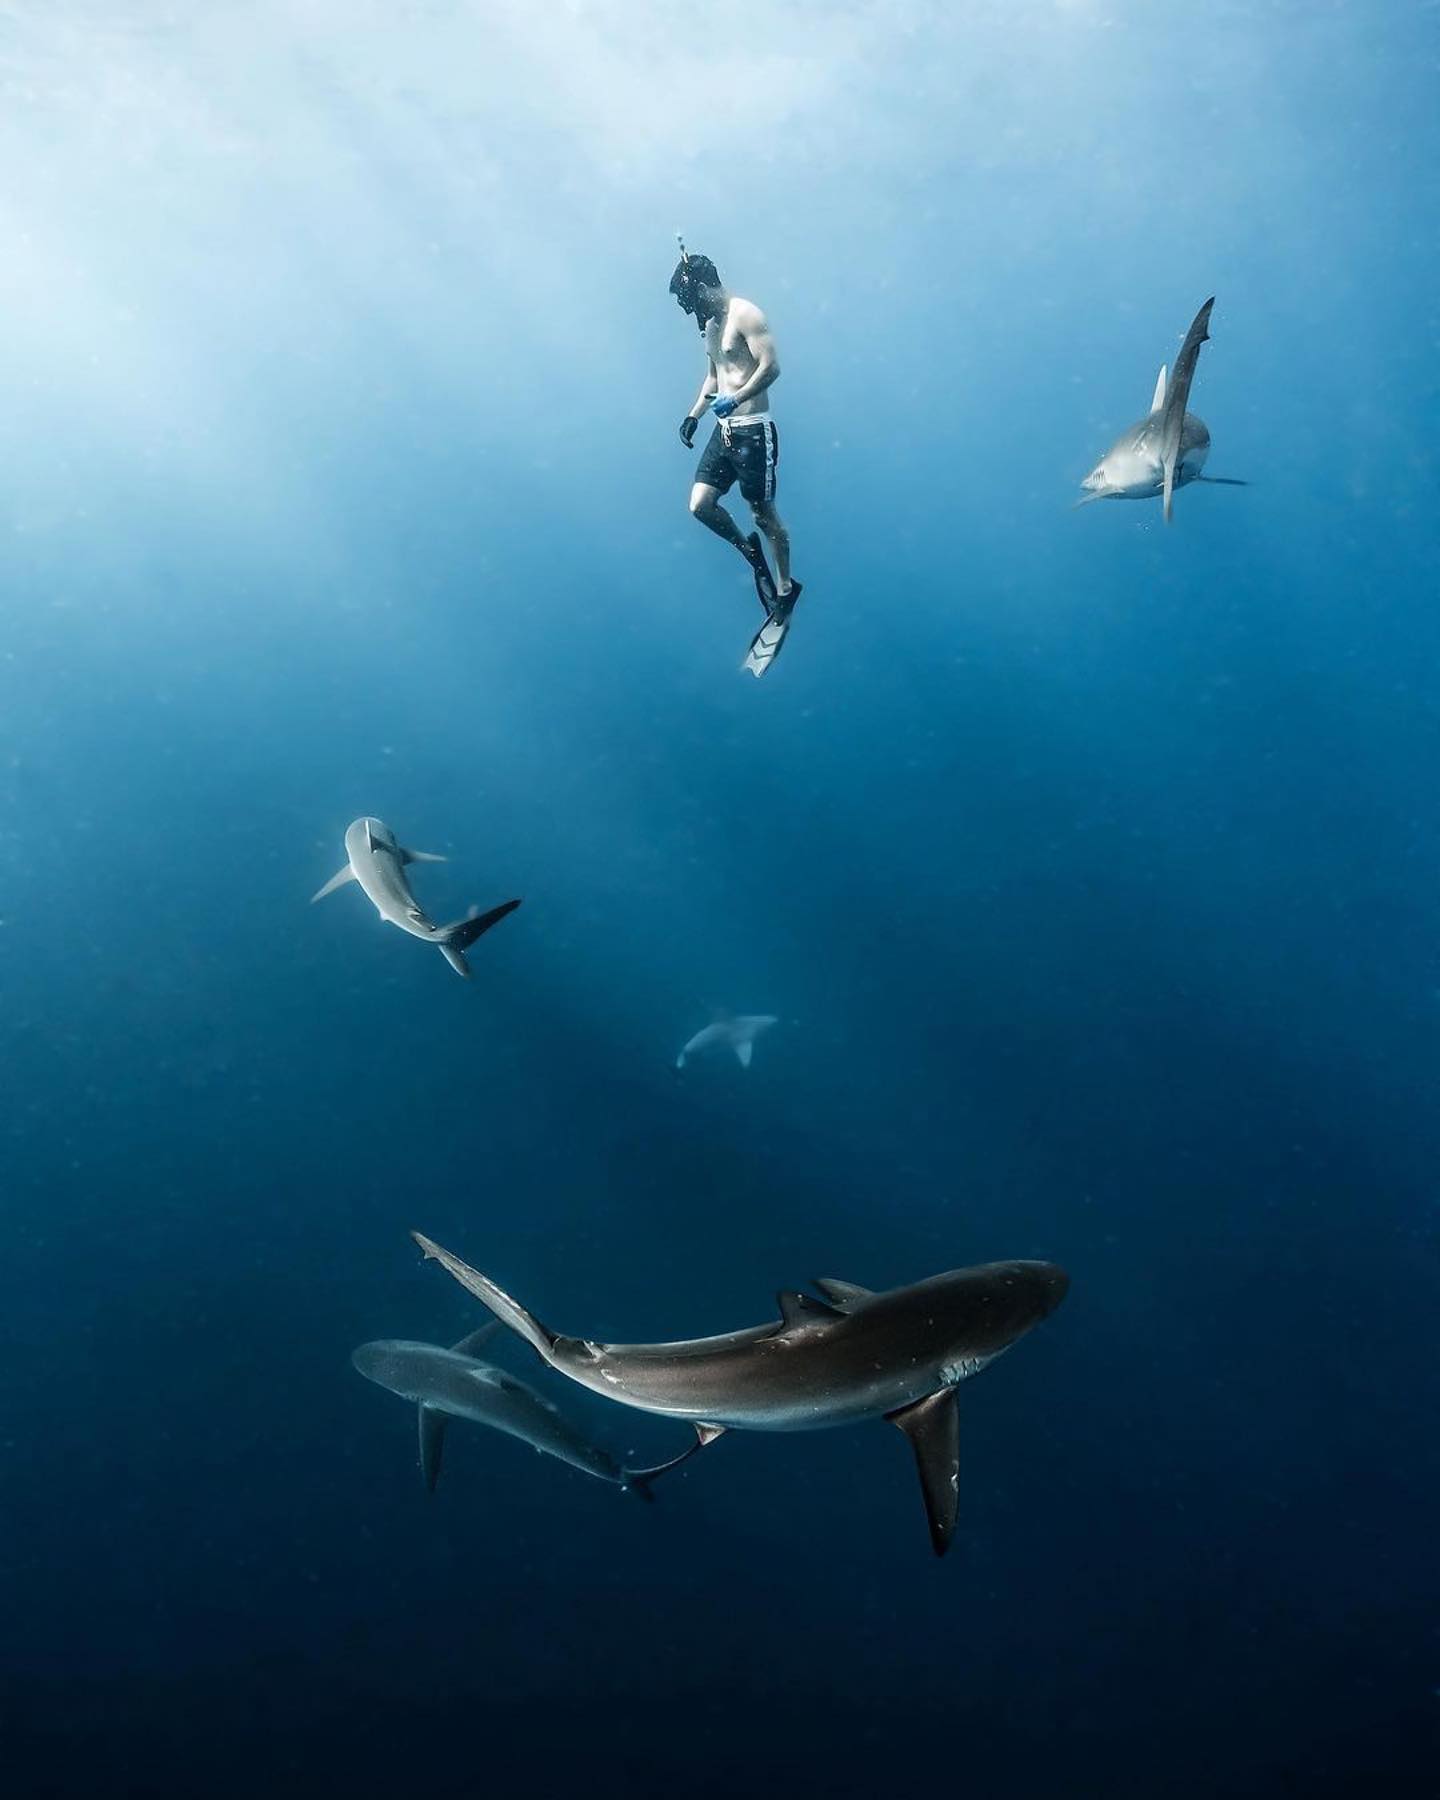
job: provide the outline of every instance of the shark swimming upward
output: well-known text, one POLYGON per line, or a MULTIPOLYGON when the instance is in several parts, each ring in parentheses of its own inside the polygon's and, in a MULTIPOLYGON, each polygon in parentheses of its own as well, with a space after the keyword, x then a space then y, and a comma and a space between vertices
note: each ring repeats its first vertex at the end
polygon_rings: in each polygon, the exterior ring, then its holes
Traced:
POLYGON ((385 921, 439 949, 451 967, 464 978, 471 974, 463 952, 487 931, 522 903, 512 899, 482 914, 475 910, 467 918, 442 927, 429 919, 412 894, 404 869, 413 862, 445 862, 444 856, 401 848, 390 828, 377 818, 363 817, 352 822, 345 834, 346 864, 312 896, 312 904, 350 882, 357 882, 385 921))
POLYGON ((730 1048, 743 1068, 750 1068, 755 1039, 779 1021, 776 1015, 742 1015, 723 1017, 696 1033, 681 1049, 674 1065, 676 1069, 683 1069, 689 1057, 699 1052, 719 1048, 730 1048))
POLYGON ((955 1391, 1057 1307, 1068 1291, 1068 1275, 1052 1262, 1009 1261, 956 1270, 901 1288, 878 1293, 835 1279, 815 1282, 819 1297, 788 1290, 779 1294, 780 1319, 764 1325, 709 1338, 650 1344, 610 1344, 555 1334, 482 1274, 419 1233, 411 1233, 419 1247, 531 1345, 546 1364, 590 1390, 628 1406, 693 1424, 699 1449, 730 1429, 800 1431, 886 1418, 907 1434, 914 1452, 935 1554, 943 1555, 953 1536, 958 1504, 958 1412, 955 1391))
POLYGON ((650 1500, 649 1483, 694 1452, 693 1444, 674 1461, 650 1469, 629 1469, 591 1442, 548 1400, 510 1373, 475 1357, 475 1351, 500 1328, 493 1320, 451 1348, 404 1340, 379 1340, 362 1345, 352 1353, 352 1364, 361 1375, 403 1398, 417 1403, 421 1469, 428 1489, 433 1493, 439 1481, 446 1425, 451 1418, 462 1418, 503 1432, 594 1477, 650 1500))
POLYGON ((1171 523, 1173 490, 1197 480, 1216 485, 1247 485, 1244 481, 1206 476, 1201 473, 1210 448, 1210 434, 1204 422, 1186 409, 1201 345, 1208 340, 1208 324, 1214 301, 1213 296, 1199 310, 1186 335, 1172 373, 1161 367, 1148 415, 1131 426, 1107 451, 1081 485, 1087 491, 1077 505, 1110 498, 1141 499, 1162 496, 1165 523, 1171 523))

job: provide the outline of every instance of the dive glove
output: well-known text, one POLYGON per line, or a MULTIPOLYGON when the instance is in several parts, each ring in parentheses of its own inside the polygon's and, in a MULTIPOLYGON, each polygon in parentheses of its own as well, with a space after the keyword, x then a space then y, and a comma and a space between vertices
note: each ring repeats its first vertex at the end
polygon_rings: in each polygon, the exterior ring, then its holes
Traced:
POLYGON ((711 405, 711 409, 717 419, 726 419, 736 410, 737 402, 731 395, 716 396, 711 405))
POLYGON ((679 428, 679 435, 682 442, 687 449, 693 448, 693 444, 698 423, 696 418, 687 414, 679 428))

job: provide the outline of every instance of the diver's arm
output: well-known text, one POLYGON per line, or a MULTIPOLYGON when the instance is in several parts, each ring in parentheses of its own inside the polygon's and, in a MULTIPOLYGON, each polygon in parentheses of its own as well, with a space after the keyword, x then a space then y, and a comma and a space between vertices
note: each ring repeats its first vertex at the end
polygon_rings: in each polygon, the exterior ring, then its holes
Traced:
POLYGON ((708 409, 711 401, 718 392, 718 381, 714 363, 709 361, 708 371, 695 402, 682 420, 679 430, 680 441, 688 450, 693 447, 698 422, 708 409))
POLYGON ((707 372, 695 401, 689 411, 688 416, 698 421, 708 409, 710 402, 718 392, 718 379, 714 361, 707 361, 707 372))
POLYGON ((751 309, 751 322, 742 330, 746 344, 756 366, 745 382, 728 397, 738 407, 768 389, 779 377, 781 371, 775 344, 765 315, 757 309, 751 309))

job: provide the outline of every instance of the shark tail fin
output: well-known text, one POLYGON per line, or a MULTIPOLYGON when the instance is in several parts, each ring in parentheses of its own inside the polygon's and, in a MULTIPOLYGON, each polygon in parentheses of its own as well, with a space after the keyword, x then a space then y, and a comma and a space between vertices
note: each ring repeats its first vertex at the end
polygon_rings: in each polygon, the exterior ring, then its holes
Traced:
POLYGON ((1173 460, 1167 459, 1163 469, 1163 517, 1166 524, 1172 523, 1173 516, 1174 466, 1173 460))
POLYGON ((499 1320, 527 1341, 545 1361, 550 1362, 556 1336, 495 1284, 458 1258, 418 1232, 411 1232, 412 1237, 427 1260, 436 1260, 466 1289, 482 1301, 499 1320))
POLYGON ((632 1492, 645 1502, 653 1502, 654 1496, 650 1485, 660 1477, 687 1461, 710 1441, 710 1437, 701 1435, 681 1453, 662 1464, 643 1469, 634 1469, 627 1467, 622 1470, 622 1486, 626 1492, 632 1492))
POLYGON ((447 926, 437 944, 448 962, 462 977, 469 978, 470 970, 463 953, 481 936, 521 904, 520 899, 513 899, 482 913, 473 913, 465 919, 447 926))

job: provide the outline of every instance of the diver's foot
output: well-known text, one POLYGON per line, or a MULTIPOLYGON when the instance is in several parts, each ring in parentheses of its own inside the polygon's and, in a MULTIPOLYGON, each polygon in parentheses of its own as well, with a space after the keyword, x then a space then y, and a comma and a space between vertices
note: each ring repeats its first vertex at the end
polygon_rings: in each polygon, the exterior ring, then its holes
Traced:
POLYGON ((773 616, 788 617, 803 590, 803 584, 798 581, 792 581, 788 589, 777 594, 774 603, 769 610, 773 616))
POLYGON ((743 553, 751 566, 759 599, 767 614, 773 611, 776 604, 776 589, 764 553, 759 534, 752 532, 746 540, 743 553))

